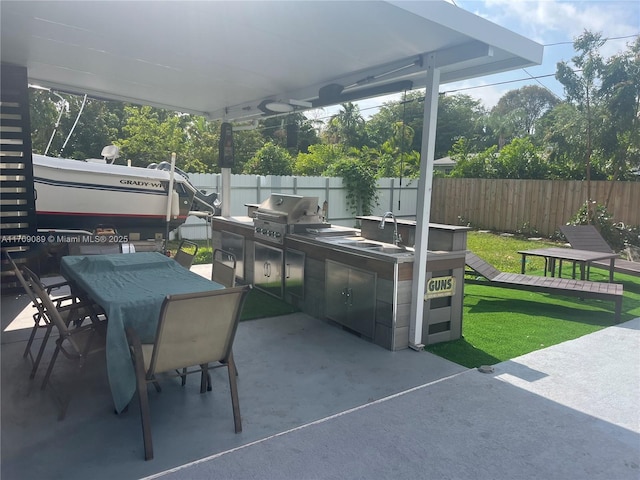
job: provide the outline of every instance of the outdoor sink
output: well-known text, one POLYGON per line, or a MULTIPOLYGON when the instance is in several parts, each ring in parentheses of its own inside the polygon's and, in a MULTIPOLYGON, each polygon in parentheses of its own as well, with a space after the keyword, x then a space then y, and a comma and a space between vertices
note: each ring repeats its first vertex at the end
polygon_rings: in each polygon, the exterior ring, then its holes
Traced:
POLYGON ((396 246, 379 246, 376 248, 372 248, 373 251, 377 251, 377 252, 390 254, 405 253, 406 251, 404 248, 396 246))
POLYGON ((366 242, 357 242, 354 246, 358 248, 373 249, 379 248, 381 246, 379 245, 374 243, 366 242))
POLYGON ((363 250, 371 253, 391 255, 412 255, 414 251, 403 246, 398 246, 387 243, 370 241, 366 239, 358 239, 351 238, 349 239, 341 239, 333 244, 337 246, 363 250))
POLYGON ((348 241, 346 242, 341 242, 337 243, 337 245, 350 247, 363 248, 368 248, 366 249, 380 247, 380 245, 375 243, 363 241, 348 241))

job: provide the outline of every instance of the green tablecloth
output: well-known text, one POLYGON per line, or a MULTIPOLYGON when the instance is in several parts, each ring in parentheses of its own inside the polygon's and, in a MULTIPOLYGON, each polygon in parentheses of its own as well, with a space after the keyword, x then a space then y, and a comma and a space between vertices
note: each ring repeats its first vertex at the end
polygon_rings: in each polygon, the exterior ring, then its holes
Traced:
POLYGON ((120 412, 127 406, 133 397, 136 387, 135 375, 129 351, 125 328, 130 326, 135 329, 143 342, 152 342, 155 336, 161 305, 166 295, 217 290, 225 287, 187 270, 172 259, 156 252, 139 252, 141 253, 85 256, 71 256, 63 257, 61 264, 62 275, 104 309, 108 318, 106 359, 109 381, 116 411, 120 412))

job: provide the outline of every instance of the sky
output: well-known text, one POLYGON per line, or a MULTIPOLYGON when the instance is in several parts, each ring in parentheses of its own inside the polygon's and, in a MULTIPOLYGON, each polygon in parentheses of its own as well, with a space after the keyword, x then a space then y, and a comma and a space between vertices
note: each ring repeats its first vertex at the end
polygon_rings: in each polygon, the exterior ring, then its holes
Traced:
MULTIPOLYGON (((541 65, 449 84, 441 85, 440 92, 467 94, 481 101, 487 109, 491 109, 506 92, 528 85, 542 86, 550 90, 561 99, 565 98, 562 85, 554 78, 557 63, 563 61, 569 63, 576 54, 572 45, 575 38, 587 30, 601 33, 603 38, 609 39, 601 49, 601 53, 605 58, 627 49, 627 45, 635 39, 630 37, 640 35, 640 0, 591 0, 571 1, 547 0, 446 0, 461 8, 530 39, 544 45, 543 61, 541 65), (530 77, 543 77, 535 80, 530 77), (497 85, 502 82, 510 83, 497 85)), ((391 95, 357 102, 365 119, 376 113, 384 102, 400 99, 400 95, 391 95)), ((339 106, 313 112, 312 117, 321 119, 337 113, 339 106)))

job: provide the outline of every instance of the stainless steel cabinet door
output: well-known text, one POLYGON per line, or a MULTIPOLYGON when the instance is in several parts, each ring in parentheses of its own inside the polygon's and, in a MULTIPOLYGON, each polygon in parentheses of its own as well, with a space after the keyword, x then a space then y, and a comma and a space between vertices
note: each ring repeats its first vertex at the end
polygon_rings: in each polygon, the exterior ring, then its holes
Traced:
POLYGON ((349 288, 350 292, 349 313, 351 328, 361 333, 367 337, 373 338, 375 325, 376 289, 375 286, 375 274, 362 270, 351 268, 349 274, 349 288))
POLYGON ((285 252, 284 277, 285 291, 287 294, 294 295, 300 298, 304 298, 304 275, 305 253, 292 249, 287 249, 285 252))
POLYGON ((348 312, 349 294, 348 290, 349 280, 349 268, 341 264, 331 261, 326 261, 326 268, 325 310, 326 317, 344 325, 350 327, 348 312))
POLYGON ((254 283, 255 287, 279 298, 283 298, 283 253, 282 249, 265 245, 255 241, 254 246, 254 283))
POLYGON ((372 338, 374 333, 376 297, 376 274, 329 260, 326 261, 326 294, 325 313, 327 317, 367 337, 372 338))

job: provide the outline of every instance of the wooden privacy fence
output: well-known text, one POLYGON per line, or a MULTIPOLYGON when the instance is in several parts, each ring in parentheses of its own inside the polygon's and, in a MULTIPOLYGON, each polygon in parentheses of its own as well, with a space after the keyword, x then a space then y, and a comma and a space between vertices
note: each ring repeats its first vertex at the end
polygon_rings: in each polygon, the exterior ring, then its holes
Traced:
MULTIPOLYGON (((566 224, 582 206, 587 198, 587 183, 583 181, 482 179, 434 178, 431 211, 431 222, 450 224, 469 224, 475 228, 551 236, 555 234, 560 226, 566 224)), ((616 182, 607 208, 616 222, 622 222, 628 225, 640 225, 640 182, 616 182)), ((604 204, 612 182, 600 181, 591 181, 591 198, 600 204, 604 204)))

